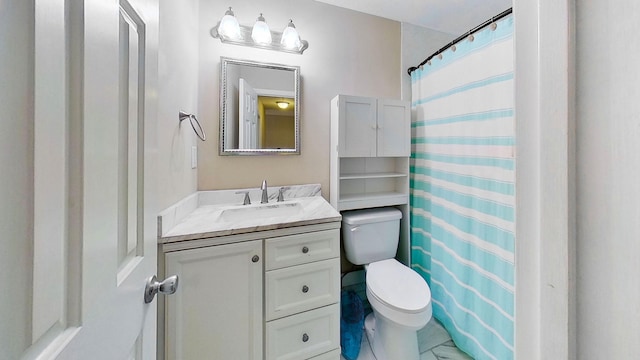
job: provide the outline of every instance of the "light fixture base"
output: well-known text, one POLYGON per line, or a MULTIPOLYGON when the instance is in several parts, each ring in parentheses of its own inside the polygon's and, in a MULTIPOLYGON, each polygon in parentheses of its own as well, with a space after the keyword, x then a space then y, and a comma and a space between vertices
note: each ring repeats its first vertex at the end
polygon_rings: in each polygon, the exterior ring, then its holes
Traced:
POLYGON ((219 22, 215 27, 211 29, 211 36, 218 39, 223 43, 246 46, 251 47, 269 50, 279 51, 289 53, 303 54, 303 53, 309 46, 308 41, 300 39, 300 46, 297 48, 290 48, 286 47, 281 44, 282 33, 277 31, 271 30, 272 40, 271 44, 256 44, 251 38, 252 27, 243 25, 240 25, 241 39, 232 39, 221 36, 218 32, 219 22))

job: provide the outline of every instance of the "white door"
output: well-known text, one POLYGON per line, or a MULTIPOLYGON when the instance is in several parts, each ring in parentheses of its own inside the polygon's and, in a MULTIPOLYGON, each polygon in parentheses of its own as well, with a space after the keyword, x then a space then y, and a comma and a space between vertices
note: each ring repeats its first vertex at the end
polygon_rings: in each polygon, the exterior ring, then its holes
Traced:
MULTIPOLYGON (((155 359, 156 302, 145 304, 143 297, 146 280, 157 270, 154 192, 154 145, 156 109, 158 0, 108 0, 94 1, 36 0, 30 7, 20 0, 8 0, 16 5, 7 7, 10 12, 21 6, 21 11, 11 15, 34 25, 33 45, 24 56, 34 62, 20 67, 8 79, 13 82, 32 75, 32 82, 24 89, 33 111, 17 114, 27 124, 21 134, 3 119, 1 131, 18 135, 10 143, 19 147, 6 148, 24 161, 18 164, 9 157, 1 157, 0 169, 17 169, 17 175, 2 171, 1 176, 17 184, 20 177, 26 184, 18 193, 20 198, 0 203, 0 217, 14 220, 20 227, 0 226, 1 252, 9 251, 7 257, 22 256, 13 271, 28 271, 17 293, 4 294, 15 313, 2 312, 0 322, 15 324, 15 331, 7 334, 6 327, 0 327, 0 341, 3 349, 10 347, 9 358, 44 359, 155 359), (15 204, 23 204, 27 211, 15 212, 15 204)), ((2 63, 14 55, 2 54, 2 63)), ((8 92, 2 91, 0 95, 5 99, 8 92)))
POLYGON ((259 141, 257 141, 259 133, 258 128, 258 111, 257 113, 258 96, 252 85, 244 79, 240 78, 239 81, 239 107, 240 111, 239 118, 239 149, 256 149, 259 141))

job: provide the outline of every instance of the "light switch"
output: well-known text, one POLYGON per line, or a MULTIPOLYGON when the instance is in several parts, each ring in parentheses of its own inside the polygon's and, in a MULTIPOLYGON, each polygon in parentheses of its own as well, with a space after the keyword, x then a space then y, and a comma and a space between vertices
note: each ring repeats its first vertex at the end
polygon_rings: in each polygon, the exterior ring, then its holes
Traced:
POLYGON ((197 146, 192 146, 191 151, 191 167, 192 169, 196 169, 197 167, 197 146))

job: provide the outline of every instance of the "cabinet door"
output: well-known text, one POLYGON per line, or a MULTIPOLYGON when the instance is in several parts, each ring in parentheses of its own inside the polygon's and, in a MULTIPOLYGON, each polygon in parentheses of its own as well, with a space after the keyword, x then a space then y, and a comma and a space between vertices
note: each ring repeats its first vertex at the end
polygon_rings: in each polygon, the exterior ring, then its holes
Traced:
POLYGON ((262 359, 262 330, 263 326, 262 285, 263 274, 262 241, 254 241, 174 252, 166 254, 166 273, 179 275, 180 284, 177 293, 166 299, 166 335, 167 359, 187 360, 192 359, 262 359))
POLYGON ((377 112, 377 156, 382 157, 401 157, 410 156, 411 148, 411 138, 410 107, 409 103, 405 101, 382 99, 378 99, 377 112))
POLYGON ((376 99, 364 97, 346 96, 340 96, 338 105, 339 109, 339 133, 338 152, 340 157, 363 157, 376 156, 376 99))

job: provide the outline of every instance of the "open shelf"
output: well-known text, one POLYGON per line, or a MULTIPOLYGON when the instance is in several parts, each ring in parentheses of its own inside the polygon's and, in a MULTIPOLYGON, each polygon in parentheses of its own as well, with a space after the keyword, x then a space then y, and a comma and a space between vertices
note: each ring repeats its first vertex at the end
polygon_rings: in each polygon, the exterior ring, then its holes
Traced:
POLYGON ((375 207, 401 205, 408 204, 408 188, 409 184, 408 157, 375 157, 353 158, 338 158, 339 168, 336 185, 337 197, 334 204, 339 211, 375 207))
POLYGON ((405 177, 409 176, 405 173, 393 172, 376 172, 374 173, 346 173, 340 174, 340 180, 364 179, 385 178, 390 178, 405 177))
POLYGON ((407 193, 391 192, 380 192, 378 193, 370 193, 350 194, 341 196, 338 202, 338 211, 375 207, 401 205, 408 204, 409 198, 407 193))

